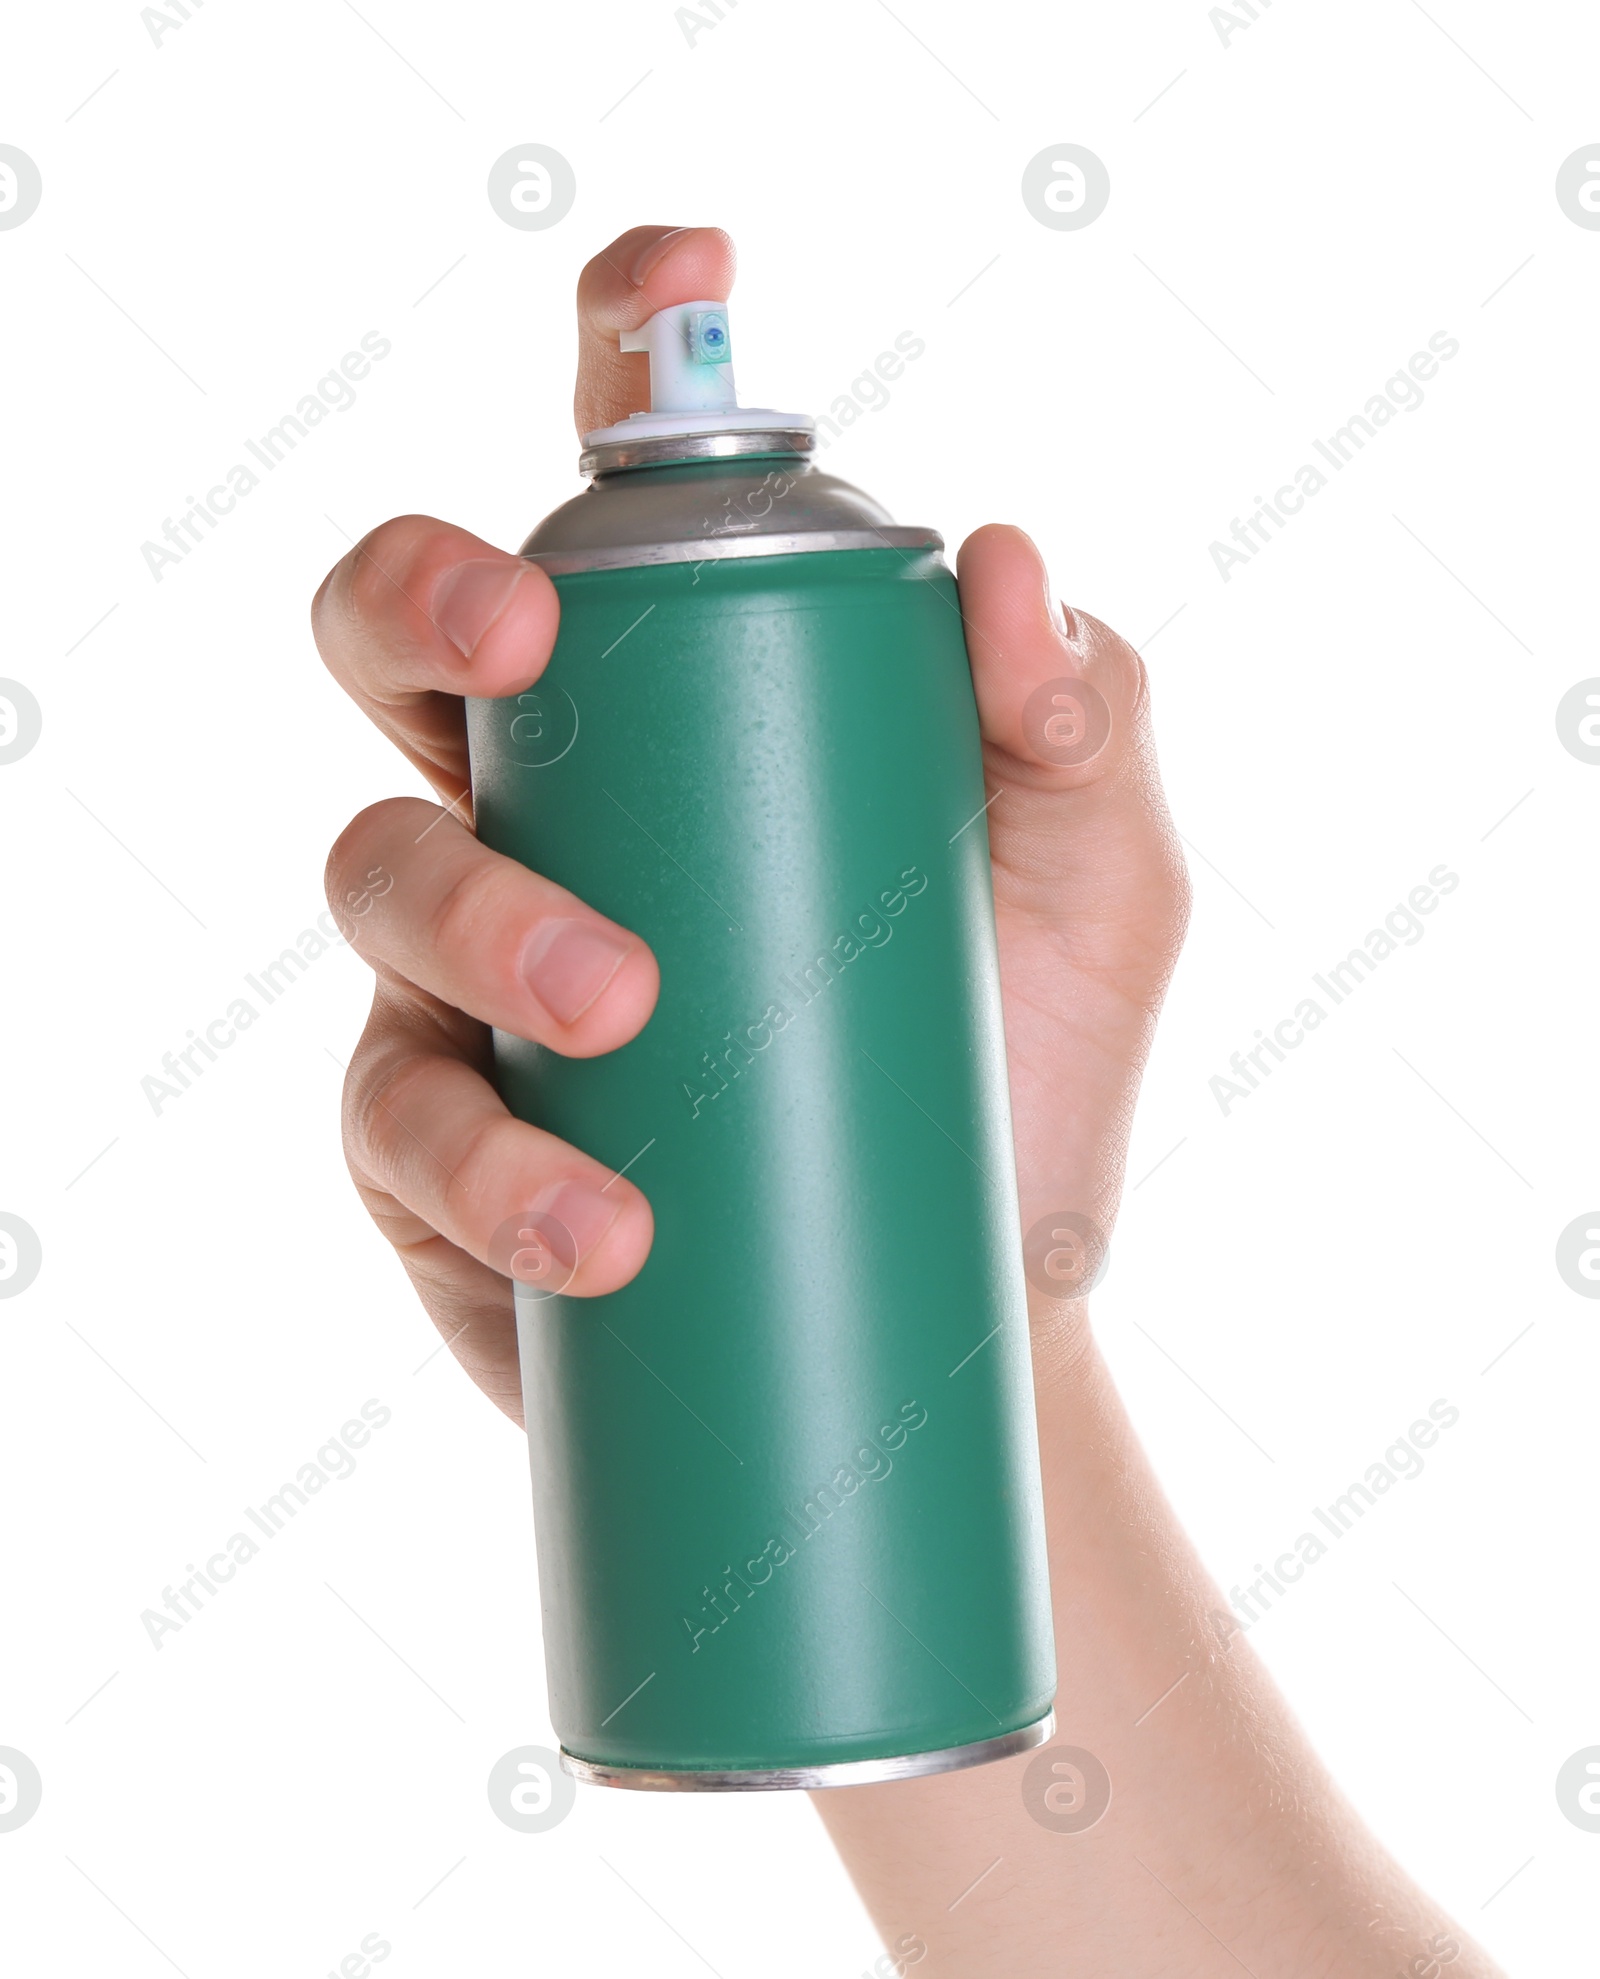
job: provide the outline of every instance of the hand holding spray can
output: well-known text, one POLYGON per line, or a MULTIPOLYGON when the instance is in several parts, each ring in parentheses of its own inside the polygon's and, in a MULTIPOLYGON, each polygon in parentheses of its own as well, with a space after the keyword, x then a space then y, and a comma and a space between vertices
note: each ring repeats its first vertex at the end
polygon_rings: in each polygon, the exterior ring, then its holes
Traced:
POLYGON ((1052 1735, 1055 1676, 978 727, 955 586, 931 529, 899 527, 868 497, 813 465, 810 418, 737 405, 727 307, 711 300, 665 308, 622 344, 649 353, 653 409, 587 436, 581 464, 592 485, 536 527, 521 552, 549 572, 560 596, 560 631, 548 668, 527 694, 468 705, 478 835, 648 940, 661 968, 660 1002, 641 1034, 613 1054, 579 1061, 497 1031, 495 1076, 511 1110, 630 1175, 654 1210, 654 1249, 632 1283, 598 1299, 563 1298, 547 1245, 514 1278, 553 1720, 570 1773, 603 1784, 685 1791, 845 1785, 954 1769, 1025 1750, 1052 1735))

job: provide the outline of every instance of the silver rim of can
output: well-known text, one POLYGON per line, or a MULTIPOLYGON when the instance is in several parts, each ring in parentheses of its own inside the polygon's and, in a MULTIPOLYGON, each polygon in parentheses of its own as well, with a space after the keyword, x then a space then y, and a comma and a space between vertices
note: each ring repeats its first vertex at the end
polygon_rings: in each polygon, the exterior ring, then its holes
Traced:
POLYGON ((895 526, 875 529, 803 531, 788 534, 760 533, 638 545, 619 545, 581 549, 524 552, 526 560, 536 563, 551 575, 689 562, 709 565, 726 559, 834 551, 889 548, 904 551, 943 550, 943 537, 932 529, 895 526))
POLYGON ((815 449, 816 437, 813 428, 775 427, 768 429, 733 430, 701 434, 642 436, 636 439, 606 442, 581 452, 578 471, 587 477, 631 468, 759 454, 807 454, 815 449))
POLYGON ((662 1771, 590 1762, 560 1748, 562 1769, 581 1783, 662 1792, 725 1792, 815 1789, 853 1786, 944 1773, 1003 1759, 1042 1745, 1055 1733, 1054 1708, 1035 1723, 999 1736, 959 1746, 890 1758, 807 1767, 716 1771, 712 1770, 662 1771))

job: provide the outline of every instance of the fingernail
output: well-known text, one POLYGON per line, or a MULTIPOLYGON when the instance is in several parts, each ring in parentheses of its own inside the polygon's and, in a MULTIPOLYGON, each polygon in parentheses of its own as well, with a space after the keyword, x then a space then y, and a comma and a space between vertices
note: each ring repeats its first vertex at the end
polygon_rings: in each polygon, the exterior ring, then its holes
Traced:
POLYGON ((637 285, 642 285, 654 267, 659 263, 674 241, 689 231, 689 228, 679 227, 672 230, 642 248, 636 256, 630 271, 630 279, 637 285))
POLYGON ((523 964, 523 975, 541 1004, 563 1024, 571 1024, 593 1005, 625 961, 629 946, 602 928, 584 922, 558 921, 546 923, 537 933, 523 964))
POLYGON ((435 586, 432 615, 435 624, 468 660, 507 606, 517 586, 527 571, 527 566, 502 560, 469 560, 447 571, 435 586))
POLYGON ((1077 626, 1074 615, 1065 603, 1055 592, 1049 571, 1040 564, 1046 608, 1054 628, 1068 641, 1075 641, 1077 626))
POLYGON ((620 1212, 621 1202, 584 1182, 567 1181, 542 1194, 535 1203, 535 1212, 552 1218, 570 1234, 579 1261, 590 1256, 620 1212))

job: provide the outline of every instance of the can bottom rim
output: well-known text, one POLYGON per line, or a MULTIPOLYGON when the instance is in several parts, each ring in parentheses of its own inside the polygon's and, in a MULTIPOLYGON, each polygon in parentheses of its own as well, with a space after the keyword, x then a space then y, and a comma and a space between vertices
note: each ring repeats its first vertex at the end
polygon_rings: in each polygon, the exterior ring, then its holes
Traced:
POLYGON ((560 1748, 562 1769, 581 1783, 611 1787, 664 1792, 726 1792, 794 1790, 853 1786, 951 1772, 1013 1756, 1043 1744, 1055 1733, 1054 1708, 1034 1723, 999 1736, 944 1749, 878 1759, 788 1768, 665 1771, 589 1761, 560 1748))

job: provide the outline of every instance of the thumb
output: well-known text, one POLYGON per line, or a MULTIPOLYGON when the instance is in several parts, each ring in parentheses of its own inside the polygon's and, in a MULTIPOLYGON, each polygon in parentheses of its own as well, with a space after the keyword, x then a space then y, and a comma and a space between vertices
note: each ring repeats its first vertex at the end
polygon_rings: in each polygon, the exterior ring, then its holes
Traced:
POLYGON ((988 524, 968 538, 958 556, 959 589, 991 791, 990 836, 999 913, 1020 913, 1061 935, 1075 966, 1115 980, 1148 1008, 1158 1001, 1183 936, 1189 898, 1182 854, 1161 787, 1151 730, 1149 685, 1143 663, 1132 647, 1099 621, 1055 602, 1039 550, 1019 528, 988 524))

